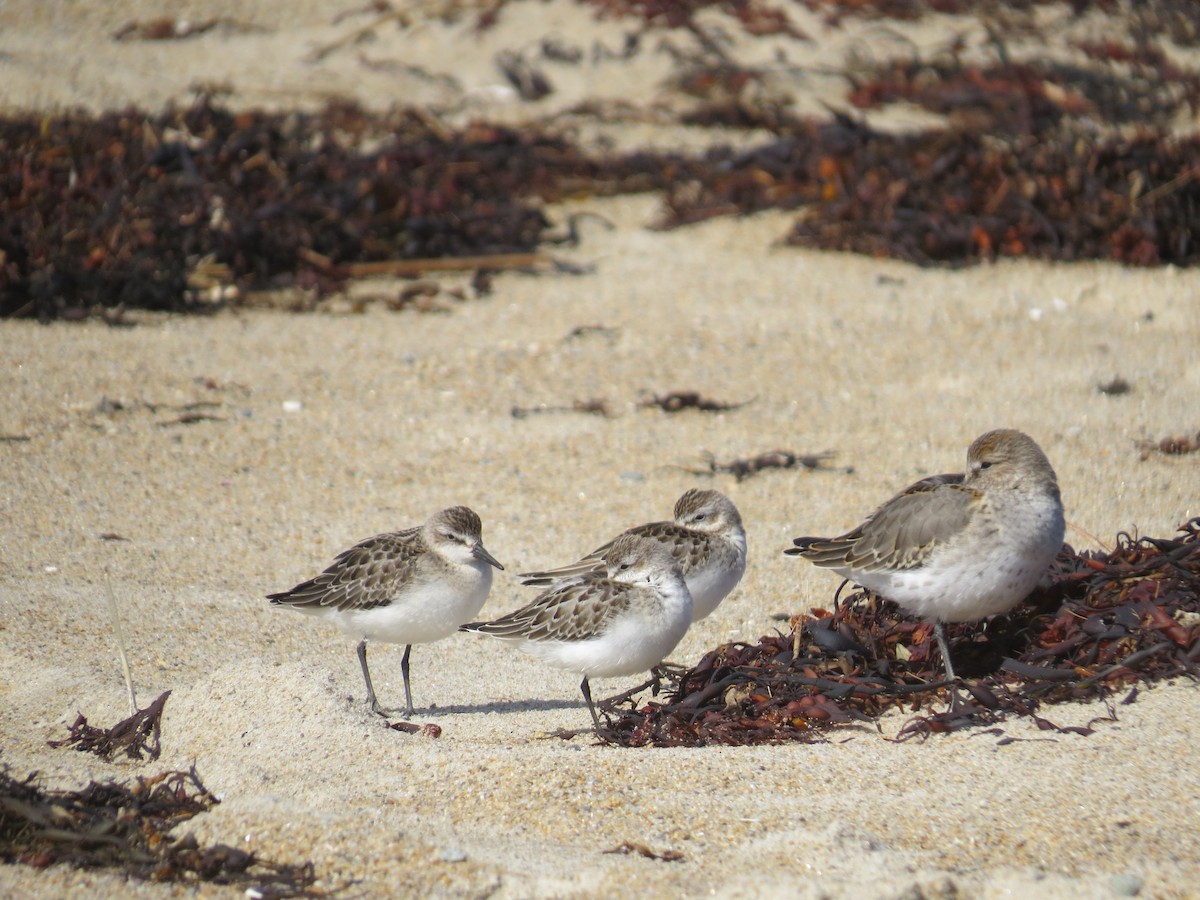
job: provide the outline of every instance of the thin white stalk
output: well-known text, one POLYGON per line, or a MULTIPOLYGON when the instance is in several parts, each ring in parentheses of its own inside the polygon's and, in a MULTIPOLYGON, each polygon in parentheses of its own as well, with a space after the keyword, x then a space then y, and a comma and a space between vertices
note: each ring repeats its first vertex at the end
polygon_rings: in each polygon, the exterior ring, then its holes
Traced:
POLYGON ((127 690, 130 711, 130 715, 134 715, 138 710, 132 678, 126 651, 126 642, 115 596, 112 586, 109 571, 105 568, 106 591, 109 609, 114 631, 117 641, 120 659, 127 690))

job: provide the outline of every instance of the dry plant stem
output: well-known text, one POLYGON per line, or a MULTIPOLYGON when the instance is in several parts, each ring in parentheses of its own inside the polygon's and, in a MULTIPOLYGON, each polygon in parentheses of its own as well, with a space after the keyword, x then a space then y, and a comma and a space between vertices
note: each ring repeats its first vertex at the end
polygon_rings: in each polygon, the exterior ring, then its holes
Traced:
POLYGON ((389 9, 368 24, 352 31, 338 39, 322 46, 313 51, 305 61, 311 63, 318 63, 336 51, 344 47, 358 42, 370 35, 381 26, 392 20, 397 20, 401 26, 406 28, 410 25, 408 12, 404 10, 393 10, 389 9))
POLYGON ((502 253, 478 256, 388 260, 353 263, 341 267, 349 277, 361 277, 377 275, 418 275, 432 271, 464 271, 481 268, 498 270, 502 269, 527 268, 551 261, 547 255, 537 252, 524 253, 502 253))
POLYGON ((1106 543, 1097 536, 1090 532, 1071 522, 1067 522, 1067 527, 1079 534, 1092 541, 1106 553, 1111 553, 1113 548, 1106 543))
POLYGON ((119 656, 126 686, 131 717, 138 712, 134 687, 128 662, 125 638, 114 591, 112 587, 110 573, 106 567, 105 574, 106 595, 111 619, 118 646, 119 656))

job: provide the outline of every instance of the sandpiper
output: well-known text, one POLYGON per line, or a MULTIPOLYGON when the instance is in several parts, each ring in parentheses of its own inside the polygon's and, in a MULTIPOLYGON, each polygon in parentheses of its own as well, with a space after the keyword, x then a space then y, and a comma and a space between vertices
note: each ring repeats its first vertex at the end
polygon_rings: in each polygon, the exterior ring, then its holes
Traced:
POLYGON ((557 667, 582 674, 581 690, 597 730, 601 726, 590 693, 589 678, 629 675, 658 665, 683 637, 692 621, 692 599, 677 562, 661 543, 633 534, 621 534, 604 553, 605 572, 591 571, 556 583, 526 606, 494 621, 465 624, 460 630, 481 633, 516 643, 521 649, 557 667))
MULTIPOLYGON (((623 533, 652 539, 665 546, 678 563, 693 599, 694 621, 709 616, 739 582, 746 568, 747 546, 745 531, 737 508, 727 496, 715 490, 693 488, 685 492, 674 505, 674 521, 661 521, 634 526, 623 533)), ((604 556, 614 542, 609 541, 575 563, 543 571, 520 574, 525 585, 546 586, 562 579, 587 573, 605 571, 604 556)))
POLYGON ((422 526, 373 536, 340 553, 331 565, 320 574, 285 592, 268 595, 273 605, 286 606, 308 614, 327 617, 351 635, 361 637, 357 651, 367 689, 367 700, 375 714, 392 715, 379 704, 371 680, 366 657, 367 640, 406 644, 401 664, 405 695, 405 716, 414 714, 409 677, 409 659, 413 644, 435 641, 451 635, 462 624, 478 614, 491 590, 493 568, 504 568, 483 546, 481 518, 468 507, 454 506, 436 513, 422 526))
POLYGON ((909 613, 932 621, 948 679, 956 681, 943 623, 971 621, 1012 609, 1036 587, 1062 546, 1065 528, 1062 502, 1054 469, 1037 443, 1023 432, 1002 428, 982 434, 969 446, 966 474, 937 476, 917 482, 882 505, 854 529, 836 538, 799 537, 786 553, 803 557, 893 601, 909 613))

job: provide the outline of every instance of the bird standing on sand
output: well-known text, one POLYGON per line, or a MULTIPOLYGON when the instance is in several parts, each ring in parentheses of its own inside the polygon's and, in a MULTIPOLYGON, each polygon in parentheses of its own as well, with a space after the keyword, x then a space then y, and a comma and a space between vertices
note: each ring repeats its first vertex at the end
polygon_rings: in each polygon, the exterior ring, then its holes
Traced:
POLYGON ((375 696, 366 658, 367 640, 406 644, 401 664, 406 702, 404 715, 414 714, 409 679, 409 660, 412 644, 439 640, 454 633, 459 625, 477 615, 491 590, 493 568, 504 568, 483 546, 480 516, 467 507, 455 506, 436 513, 422 526, 373 536, 342 552, 323 573, 285 592, 268 595, 273 605, 286 606, 307 614, 327 617, 353 636, 361 636, 357 651, 367 689, 367 699, 374 713, 386 716, 395 712, 383 709, 375 696))
POLYGON ((692 600, 678 564, 662 544, 631 533, 619 536, 604 554, 605 573, 590 572, 558 582, 526 606, 494 621, 465 624, 460 630, 485 634, 516 643, 519 648, 557 667, 582 673, 581 690, 596 728, 601 727, 590 693, 589 678, 625 676, 657 666, 682 638, 692 622, 692 600))
POLYGON ((933 621, 948 680, 956 680, 944 631, 944 623, 971 621, 1010 610, 1030 593, 1046 573, 1062 545, 1065 528, 1063 508, 1055 472, 1042 450, 1029 436, 1013 429, 989 431, 972 442, 967 455, 967 471, 962 477, 939 476, 916 483, 881 506, 859 526, 837 538, 797 538, 787 554, 801 556, 893 601, 909 613, 933 621))
MULTIPOLYGON (((661 521, 634 526, 623 533, 652 539, 666 547, 678 563, 693 600, 693 619, 697 621, 710 615, 739 582, 746 568, 747 546, 745 531, 737 508, 729 498, 716 490, 692 488, 686 491, 674 505, 674 521, 661 521)), ((562 579, 587 573, 606 571, 604 556, 614 542, 609 541, 575 563, 540 572, 521 573, 524 585, 545 586, 562 579)))

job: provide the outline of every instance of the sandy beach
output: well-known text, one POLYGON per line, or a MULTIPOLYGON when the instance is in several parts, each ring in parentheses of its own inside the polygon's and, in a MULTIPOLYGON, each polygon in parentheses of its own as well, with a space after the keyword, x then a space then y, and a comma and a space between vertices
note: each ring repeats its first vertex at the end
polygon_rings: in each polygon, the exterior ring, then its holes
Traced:
MULTIPOLYGON (((0 433, 29 439, 0 443, 0 765, 63 788, 193 766, 222 803, 183 826, 204 843, 228 843, 281 862, 313 861, 322 886, 357 896, 1098 897, 1189 897, 1200 883, 1200 777, 1192 761, 1200 736, 1194 683, 1156 684, 1131 705, 1067 704, 1046 711, 1060 725, 1097 722, 1093 736, 1046 734, 1021 718, 1000 725, 1011 744, 981 730, 893 744, 905 716, 831 732, 828 743, 750 748, 620 749, 550 734, 589 723, 576 677, 469 634, 412 650, 415 722, 439 724, 441 737, 396 732, 367 708, 353 641, 330 624, 270 607, 264 597, 312 575, 359 538, 420 523, 437 509, 461 502, 481 514, 487 548, 504 564, 482 614, 495 617, 533 599, 513 573, 566 562, 633 524, 663 518, 688 486, 715 486, 738 504, 748 532, 749 565, 742 583, 712 616, 694 625, 671 658, 689 665, 714 646, 787 628, 774 617, 828 604, 839 579, 782 554, 794 535, 841 532, 915 477, 961 469, 969 441, 992 427, 1017 427, 1036 438, 1058 470, 1072 545, 1091 548, 1123 531, 1167 537, 1199 511, 1200 457, 1142 454, 1139 443, 1200 428, 1200 282, 1193 271, 1019 262, 952 271, 779 246, 794 217, 774 212, 667 232, 652 230, 659 199, 641 195, 549 207, 552 222, 584 209, 612 221, 554 256, 595 271, 499 274, 491 292, 428 314, 343 303, 303 316, 252 307, 200 318, 133 313, 136 324, 0 322, 0 433), (128 712, 105 596, 109 580, 122 614, 140 702, 169 689, 158 762, 112 761, 49 746, 82 711, 94 724, 113 724, 128 712), (833 454, 824 470, 771 471, 744 481, 689 473, 709 452, 721 461, 776 449, 833 454), (668 414, 639 405, 647 395, 685 389, 744 407, 725 412, 668 414), (513 406, 563 405, 602 398, 613 415, 550 413, 513 418, 513 406), (683 854, 677 863, 607 852, 626 841, 683 854), (172 420, 197 402, 211 418, 185 425, 172 420), (1116 396, 1097 389, 1118 376, 1132 389, 1116 396)), ((337 3, 171 4, 170 15, 228 16, 263 30, 152 44, 108 40, 123 23, 168 11, 130 0, 103 13, 14 3, 0 10, 0 70, 9 110, 182 103, 195 80, 230 81, 233 105, 308 106, 341 92, 375 105, 439 100, 346 52, 307 64, 306 55, 352 30, 337 3)), ((460 66, 461 115, 519 116, 491 62, 492 50, 530 29, 531 4, 515 4, 484 38, 461 22, 384 30, 357 54, 437 64, 453 41, 487 43, 460 66)), ((235 888, 146 884, 110 872, 0 865, 0 894, 13 897, 239 895, 235 888)), ((618 44, 623 27, 560 1, 536 5, 546 32, 618 44)), ((372 675, 384 704, 401 702, 400 646, 372 645, 372 675)), ((566 103, 609 79, 585 67, 548 103, 566 103)), ((623 126, 620 142, 668 140, 679 131, 623 126)), ((842 54, 855 35, 836 34, 809 53, 842 54)), ((353 286, 366 296, 399 290, 383 279, 353 286)), ((597 698, 633 685, 614 679, 593 684, 597 698)), ((650 53, 645 83, 656 83, 666 62, 650 53)))

